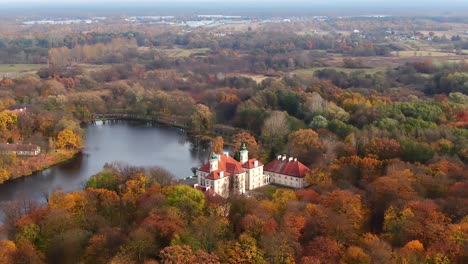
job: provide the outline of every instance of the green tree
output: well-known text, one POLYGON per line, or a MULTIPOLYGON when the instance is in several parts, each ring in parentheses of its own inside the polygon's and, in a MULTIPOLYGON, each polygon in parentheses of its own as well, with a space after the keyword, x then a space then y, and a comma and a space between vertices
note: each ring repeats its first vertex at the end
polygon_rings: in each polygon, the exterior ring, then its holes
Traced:
POLYGON ((328 126, 328 120, 324 117, 322 115, 318 115, 314 117, 310 123, 309 126, 310 127, 316 130, 316 129, 325 128, 328 126))
POLYGON ((185 185, 177 185, 175 186, 169 187, 166 194, 167 202, 170 205, 178 208, 184 213, 187 220, 191 220, 195 217, 201 215, 205 205, 205 198, 204 194, 200 191, 189 186, 185 185))
POLYGON ((406 161, 413 162, 420 162, 424 163, 431 159, 434 155, 434 151, 431 148, 431 147, 426 144, 417 142, 413 140, 401 140, 400 142, 402 155, 402 159, 406 161))

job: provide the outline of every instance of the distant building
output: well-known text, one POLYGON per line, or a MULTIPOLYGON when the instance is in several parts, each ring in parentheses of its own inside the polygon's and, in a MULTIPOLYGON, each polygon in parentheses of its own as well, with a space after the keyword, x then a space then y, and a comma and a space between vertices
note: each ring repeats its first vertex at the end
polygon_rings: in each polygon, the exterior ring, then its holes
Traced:
POLYGON ((265 166, 255 158, 249 159, 248 155, 248 151, 244 143, 240 150, 240 162, 226 154, 220 155, 213 153, 208 163, 205 164, 196 170, 197 182, 195 187, 205 192, 211 190, 215 193, 223 197, 227 197, 231 194, 242 194, 248 191, 273 183, 295 188, 302 188, 306 186, 305 175, 309 169, 295 158, 290 158, 286 160, 286 156, 280 156, 275 160, 269 163, 265 166))
POLYGON ((4 155, 12 153, 16 154, 18 156, 36 156, 41 153, 41 149, 39 146, 32 144, 0 144, 0 154, 4 155))
POLYGON ((307 186, 305 175, 309 169, 309 168, 300 162, 295 158, 286 158, 285 154, 283 156, 279 155, 277 159, 269 163, 264 167, 265 175, 267 175, 272 183, 283 185, 294 188, 303 188, 307 186))
POLYGON ((10 110, 11 112, 17 115, 22 114, 23 114, 27 113, 28 109, 26 108, 20 108, 18 109, 10 110))

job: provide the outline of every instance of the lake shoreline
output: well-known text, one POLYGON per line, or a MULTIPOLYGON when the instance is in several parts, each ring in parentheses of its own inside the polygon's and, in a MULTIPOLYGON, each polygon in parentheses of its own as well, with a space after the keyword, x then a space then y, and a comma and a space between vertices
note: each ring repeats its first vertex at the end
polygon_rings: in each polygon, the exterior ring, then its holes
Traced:
MULTIPOLYGON (((62 158, 59 157, 47 163, 43 164, 42 163, 39 167, 28 170, 26 172, 14 173, 11 174, 9 179, 4 181, 3 183, 0 183, 0 185, 14 181, 22 178, 31 176, 35 174, 46 170, 54 166, 60 165, 70 161, 74 159, 77 155, 81 154, 83 149, 79 149, 79 150, 72 151, 68 151, 64 153, 62 152, 65 156, 62 158)), ((38 156, 30 157, 26 158, 29 159, 33 158, 37 159, 39 158, 39 154, 38 156)), ((23 166, 25 165, 29 165, 27 164, 32 162, 30 161, 25 161, 26 164, 22 164, 23 166)), ((46 154, 49 155, 51 154, 46 154)))
MULTIPOLYGON (((72 151, 69 150, 64 152, 62 151, 54 153, 47 153, 46 158, 53 156, 55 154, 64 154, 65 156, 60 158, 56 158, 47 163, 43 164, 36 168, 33 168, 29 170, 20 172, 16 171, 10 172, 10 178, 1 183, 0 184, 1 185, 17 181, 17 180, 37 174, 53 167, 73 161, 80 153, 83 153, 84 148, 72 151)), ((96 125, 96 121, 100 121, 104 124, 108 124, 117 121, 145 123, 147 122, 156 123, 166 127, 183 129, 185 133, 194 137, 198 137, 205 140, 214 138, 217 135, 209 131, 198 131, 190 130, 185 126, 180 125, 168 122, 164 122, 163 120, 153 121, 146 120, 142 119, 124 118, 118 119, 97 119, 93 121, 81 123, 87 126, 92 125, 96 125)), ((38 156, 29 157, 25 158, 29 160, 36 159, 45 158, 39 154, 38 156)), ((21 166, 31 166, 30 163, 34 163, 34 161, 29 161, 21 160, 24 162, 21 166)), ((12 167, 17 167, 16 165, 12 167)))

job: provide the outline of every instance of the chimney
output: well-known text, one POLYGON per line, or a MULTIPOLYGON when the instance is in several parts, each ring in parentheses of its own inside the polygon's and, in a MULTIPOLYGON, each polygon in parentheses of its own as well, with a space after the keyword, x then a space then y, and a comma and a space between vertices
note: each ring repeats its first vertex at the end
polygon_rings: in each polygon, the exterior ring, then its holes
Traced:
POLYGON ((282 157, 282 155, 278 155, 277 158, 279 161, 282 157))
POLYGON ((254 167, 258 167, 258 160, 255 160, 254 163, 254 167))
POLYGON ((286 158, 286 155, 283 155, 282 158, 283 162, 286 158))
POLYGON ((224 171, 220 171, 220 172, 219 175, 220 173, 220 178, 224 178, 224 171))
POLYGON ((293 159, 293 157, 289 157, 288 162, 291 162, 293 159))

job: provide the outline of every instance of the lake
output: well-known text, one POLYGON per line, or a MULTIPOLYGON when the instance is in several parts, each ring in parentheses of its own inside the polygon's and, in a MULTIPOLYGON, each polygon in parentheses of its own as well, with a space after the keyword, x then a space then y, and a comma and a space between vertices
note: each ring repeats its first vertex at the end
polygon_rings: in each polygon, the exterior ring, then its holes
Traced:
POLYGON ((209 143, 205 141, 199 141, 192 139, 181 129, 162 125, 127 121, 109 121, 105 123, 99 121, 94 125, 89 125, 85 129, 84 151, 72 160, 26 177, 20 178, 0 185, 0 203, 25 198, 32 199, 41 203, 45 202, 45 193, 49 193, 55 190, 73 191, 82 189, 86 181, 93 175, 101 171, 104 165, 108 163, 121 161, 130 165, 143 166, 159 166, 169 171, 178 179, 192 176, 191 168, 199 165, 209 157, 209 143))

